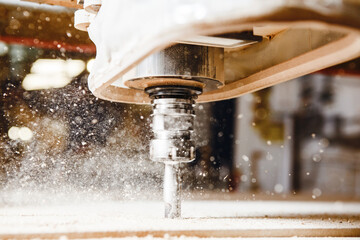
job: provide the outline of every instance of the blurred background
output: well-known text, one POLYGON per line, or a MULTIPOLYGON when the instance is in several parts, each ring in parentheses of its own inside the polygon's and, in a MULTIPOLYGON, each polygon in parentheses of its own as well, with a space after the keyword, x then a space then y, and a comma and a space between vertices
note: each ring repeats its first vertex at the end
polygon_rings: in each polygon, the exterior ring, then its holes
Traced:
MULTIPOLYGON (((88 38, 87 33, 77 31, 73 26, 73 12, 61 7, 52 7, 13 1, 0 1, 0 192, 0 204, 13 204, 27 202, 38 202, 37 196, 42 196, 42 201, 53 201, 56 193, 64 202, 72 192, 77 196, 91 195, 97 198, 135 199, 161 196, 163 165, 149 161, 148 146, 151 135, 150 124, 151 107, 110 102, 96 99, 87 88, 87 78, 95 53, 95 47, 88 38)), ((183 187, 188 197, 227 194, 240 198, 247 199, 301 196, 305 199, 360 199, 360 94, 360 58, 346 63, 232 100, 196 105, 197 116, 195 136, 197 144, 197 157, 195 161, 183 166, 183 187)))

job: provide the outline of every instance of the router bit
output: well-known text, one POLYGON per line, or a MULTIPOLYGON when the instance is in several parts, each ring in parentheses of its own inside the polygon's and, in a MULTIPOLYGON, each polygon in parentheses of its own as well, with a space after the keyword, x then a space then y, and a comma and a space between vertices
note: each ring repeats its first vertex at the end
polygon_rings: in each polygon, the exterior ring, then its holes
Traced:
POLYGON ((181 179, 180 164, 178 163, 165 163, 164 182, 164 188, 163 195, 165 206, 165 217, 168 218, 177 218, 181 217, 181 179))
POLYGON ((193 109, 197 95, 201 94, 202 90, 194 87, 174 86, 158 86, 149 88, 145 90, 149 95, 152 100, 153 109, 152 120, 153 138, 150 144, 150 158, 154 161, 162 162, 165 164, 164 183, 164 191, 165 213, 165 218, 177 218, 181 216, 181 178, 180 163, 189 162, 195 160, 195 145, 192 136, 195 114, 193 109))
POLYGON ((133 71, 126 81, 127 85, 132 88, 141 89, 150 97, 153 108, 152 121, 153 136, 150 146, 150 159, 157 162, 163 162, 165 165, 163 190, 165 206, 165 218, 177 218, 181 216, 181 164, 195 160, 195 144, 192 138, 194 127, 195 112, 194 111, 195 101, 199 95, 210 90, 215 89, 222 85, 221 79, 223 79, 223 49, 208 47, 177 44, 152 55, 142 61, 133 71))

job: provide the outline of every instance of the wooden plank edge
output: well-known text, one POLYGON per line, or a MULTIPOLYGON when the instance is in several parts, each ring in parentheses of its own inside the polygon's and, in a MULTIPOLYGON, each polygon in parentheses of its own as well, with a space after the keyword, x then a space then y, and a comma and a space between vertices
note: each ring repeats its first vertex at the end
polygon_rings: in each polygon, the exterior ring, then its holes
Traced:
POLYGON ((254 229, 232 230, 178 230, 164 231, 166 230, 132 231, 86 232, 39 233, 23 234, 7 234, 0 235, 0 239, 59 239, 62 237, 66 237, 67 239, 112 238, 137 237, 147 237, 149 236, 157 238, 180 237, 216 238, 260 237, 360 237, 360 228, 314 228, 304 229, 306 228, 298 229, 294 228, 288 229, 254 229))
POLYGON ((360 56, 360 38, 359 34, 353 33, 349 33, 348 35, 336 41, 291 59, 287 61, 261 71, 243 79, 238 80, 226 85, 222 88, 199 96, 198 102, 219 101, 229 99, 260 90, 289 80, 338 64, 355 58, 360 56))

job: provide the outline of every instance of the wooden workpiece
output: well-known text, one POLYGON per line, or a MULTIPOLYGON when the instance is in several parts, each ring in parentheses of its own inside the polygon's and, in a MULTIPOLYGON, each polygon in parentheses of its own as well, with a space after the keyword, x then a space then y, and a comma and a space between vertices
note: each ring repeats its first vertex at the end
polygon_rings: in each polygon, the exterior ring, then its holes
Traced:
POLYGON ((183 219, 163 219, 163 203, 152 201, 119 201, 115 202, 89 203, 70 205, 38 206, 2 207, 0 213, 0 239, 58 239, 62 237, 68 239, 143 237, 152 236, 147 239, 154 237, 169 239, 169 236, 185 239, 194 237, 198 238, 211 237, 223 238, 228 237, 360 237, 360 202, 326 202, 318 201, 310 202, 288 201, 185 201, 183 205, 183 219))

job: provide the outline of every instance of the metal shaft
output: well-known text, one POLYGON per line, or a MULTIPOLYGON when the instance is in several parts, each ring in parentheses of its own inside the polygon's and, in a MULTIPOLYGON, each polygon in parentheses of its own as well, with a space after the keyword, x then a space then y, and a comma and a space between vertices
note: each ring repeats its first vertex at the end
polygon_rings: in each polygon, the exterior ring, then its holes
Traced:
POLYGON ((177 86, 162 86, 160 87, 146 89, 146 91, 152 99, 153 108, 153 112, 152 116, 153 120, 152 124, 153 134, 153 138, 150 145, 150 158, 154 161, 162 162, 165 164, 164 187, 165 218, 177 218, 181 216, 181 180, 180 163, 193 161, 195 157, 195 144, 191 137, 193 130, 194 119, 195 115, 193 110, 194 100, 202 90, 187 87, 177 86))
POLYGON ((163 190, 165 206, 165 217, 168 218, 179 218, 181 215, 181 176, 179 163, 165 163, 164 184, 164 190, 163 190))

